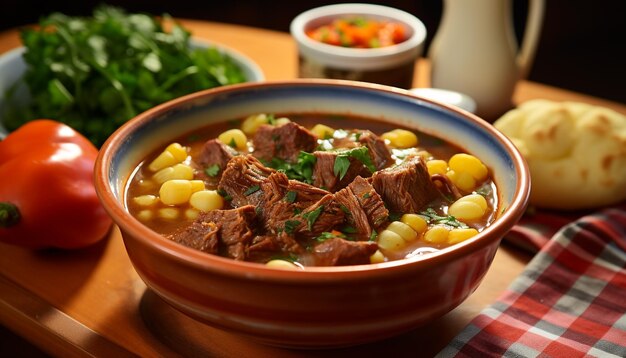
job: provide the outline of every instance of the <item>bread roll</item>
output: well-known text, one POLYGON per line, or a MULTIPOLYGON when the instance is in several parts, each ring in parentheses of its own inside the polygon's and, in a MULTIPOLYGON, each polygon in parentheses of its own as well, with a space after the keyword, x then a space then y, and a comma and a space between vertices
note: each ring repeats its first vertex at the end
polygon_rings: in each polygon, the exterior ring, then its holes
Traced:
POLYGON ((567 210, 572 210, 604 206, 626 200, 626 116, 607 108, 576 102, 556 102, 545 100, 531 100, 508 112, 494 123, 495 127, 509 137, 518 148, 527 161, 531 172, 531 192, 530 203, 540 207, 567 210))

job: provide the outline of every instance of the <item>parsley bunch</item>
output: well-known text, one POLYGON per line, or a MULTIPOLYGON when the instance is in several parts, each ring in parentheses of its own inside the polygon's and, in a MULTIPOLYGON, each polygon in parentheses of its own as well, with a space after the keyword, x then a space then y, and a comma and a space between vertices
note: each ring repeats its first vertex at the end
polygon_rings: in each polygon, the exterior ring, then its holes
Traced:
MULTIPOLYGON (((3 115, 4 126, 11 131, 33 118, 50 118, 66 123, 83 134, 98 146, 118 127, 132 117, 158 104, 189 93, 218 86, 242 82, 246 80, 242 71, 231 59, 214 48, 192 49, 190 45, 190 33, 166 15, 159 19, 143 14, 129 14, 117 7, 101 6, 94 10, 92 17, 71 17, 56 12, 42 19, 37 28, 26 29, 21 32, 22 41, 26 49, 24 59, 28 66, 24 79, 32 99, 26 109, 14 104, 3 115), (165 26, 171 27, 171 31, 165 32, 165 26)), ((15 89, 7 93, 7 104, 15 103, 15 89)))

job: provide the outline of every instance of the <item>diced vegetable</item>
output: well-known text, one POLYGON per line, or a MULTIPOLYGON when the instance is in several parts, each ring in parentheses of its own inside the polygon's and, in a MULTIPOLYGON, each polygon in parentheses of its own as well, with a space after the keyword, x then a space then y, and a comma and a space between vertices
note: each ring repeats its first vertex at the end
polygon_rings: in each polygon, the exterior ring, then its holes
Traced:
POLYGON ((242 151, 247 149, 247 136, 242 130, 238 129, 231 129, 224 132, 217 137, 221 142, 226 144, 238 150, 242 151))
POLYGON ((159 191, 159 194, 161 202, 166 205, 175 205, 182 204, 188 201, 192 194, 191 184, 189 180, 183 180, 175 179, 164 182, 159 191))
POLYGON ((224 200, 222 196, 214 190, 202 190, 194 193, 190 195, 189 201, 190 205, 196 209, 202 211, 208 211, 223 208, 224 204, 224 200))
POLYGON ((396 129, 389 132, 383 133, 380 137, 389 141, 390 145, 396 148, 406 148, 415 147, 419 142, 416 134, 410 131, 403 129, 396 129))

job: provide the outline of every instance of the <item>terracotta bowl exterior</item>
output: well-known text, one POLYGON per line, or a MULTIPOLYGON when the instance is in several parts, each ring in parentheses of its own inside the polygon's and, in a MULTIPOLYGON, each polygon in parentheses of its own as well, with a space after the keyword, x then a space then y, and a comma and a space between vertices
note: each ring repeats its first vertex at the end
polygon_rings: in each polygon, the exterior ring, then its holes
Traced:
POLYGON ((407 91, 379 85, 337 80, 297 80, 299 81, 254 83, 231 86, 196 93, 171 101, 137 116, 114 133, 101 149, 96 165, 96 188, 103 204, 121 230, 128 254, 136 270, 149 288, 174 307, 197 320, 274 345, 314 348, 345 346, 380 340, 428 323, 456 307, 476 289, 487 271, 503 236, 520 218, 525 208, 529 192, 529 176, 527 166, 514 146, 488 123, 469 113, 415 96, 407 91), (272 113, 317 112, 362 115, 404 125, 442 138, 481 158, 490 169, 499 190, 499 216, 494 223, 474 238, 430 255, 379 264, 338 267, 312 267, 301 270, 283 270, 206 254, 167 240, 143 225, 129 214, 124 205, 127 181, 144 156, 178 136, 211 123, 239 118, 259 112, 272 113))

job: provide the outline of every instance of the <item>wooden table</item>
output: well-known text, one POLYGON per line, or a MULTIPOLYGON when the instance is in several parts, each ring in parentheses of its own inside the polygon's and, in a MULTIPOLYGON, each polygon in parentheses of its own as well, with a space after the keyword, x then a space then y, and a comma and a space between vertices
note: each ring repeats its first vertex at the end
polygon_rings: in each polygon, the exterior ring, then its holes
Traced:
MULTIPOLYGON (((440 319, 427 326, 382 342, 334 351, 295 351, 265 346, 196 322, 172 309, 147 289, 132 267, 127 255, 118 229, 114 228, 107 240, 89 249, 67 252, 58 251, 36 252, 0 244, 0 323, 45 351, 55 355, 70 356, 170 356, 199 354, 216 357, 262 356, 281 357, 301 357, 361 355, 378 355, 403 352, 428 356, 435 354, 474 317, 484 308, 495 300, 527 264, 531 256, 506 245, 501 246, 488 273, 480 287, 461 305, 440 319)), ((255 60, 265 73, 267 80, 284 80, 296 77, 296 47, 290 36, 284 33, 231 25, 185 20, 184 24, 196 37, 209 39, 237 50, 255 60)), ((518 86, 514 99, 516 103, 535 98, 582 101, 606 106, 626 114, 626 106, 608 101, 522 80, 518 86)), ((0 53, 21 45, 16 31, 0 32, 0 53)), ((417 62, 415 87, 428 87, 428 63, 424 59, 417 62)))

